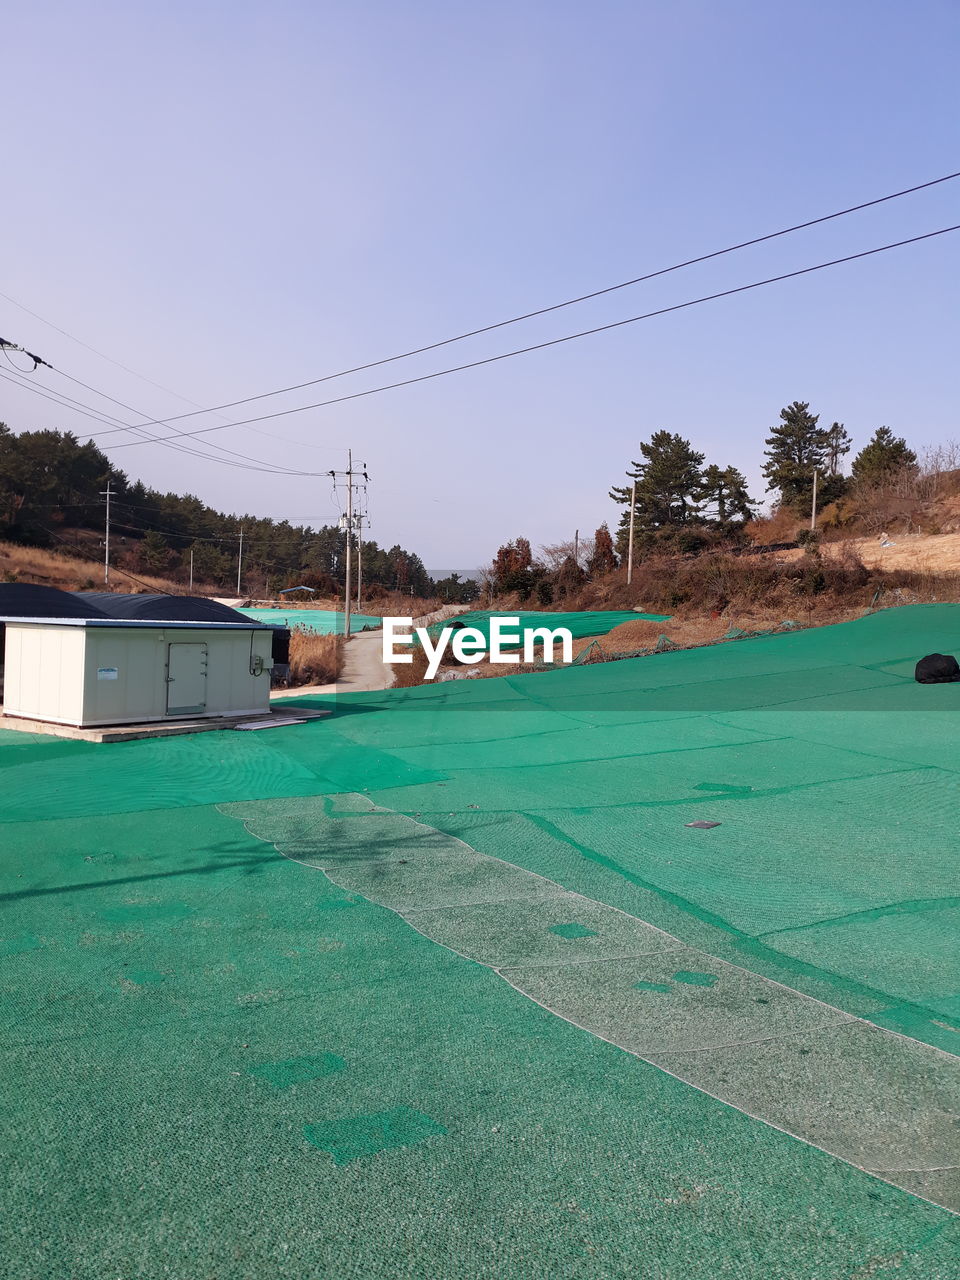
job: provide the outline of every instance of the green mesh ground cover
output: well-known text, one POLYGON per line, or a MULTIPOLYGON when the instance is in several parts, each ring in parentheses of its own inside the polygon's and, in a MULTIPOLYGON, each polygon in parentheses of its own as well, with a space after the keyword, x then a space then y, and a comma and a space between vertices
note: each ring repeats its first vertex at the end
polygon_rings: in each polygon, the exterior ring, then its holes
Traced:
POLYGON ((431 634, 435 636, 445 627, 453 626, 474 628, 482 632, 489 643, 491 617, 517 617, 520 621, 517 629, 504 629, 506 634, 515 634, 517 630, 522 637, 533 628, 546 627, 553 629, 560 627, 568 629, 574 639, 603 635, 626 622, 639 620, 668 621, 670 616, 630 611, 597 611, 543 612, 516 610, 493 613, 489 611, 473 611, 460 614, 455 618, 433 624, 429 629, 431 634))
MULTIPOLYGON (((242 608, 237 611, 256 620, 275 625, 301 629, 314 634, 344 634, 345 616, 343 612, 315 609, 290 609, 282 608, 242 608)), ((377 629, 382 626, 382 617, 351 613, 351 633, 370 628, 377 629)))
MULTIPOLYGON (((360 796, 222 806, 223 812, 243 820, 248 830, 287 856, 321 869, 335 884, 399 913, 413 928, 462 956, 493 967, 510 985, 557 1014, 733 1105, 891 1182, 912 1190, 917 1176, 940 1175, 956 1156, 956 1118, 960 1111, 960 1058, 852 1017, 841 1010, 702 952, 628 914, 566 890, 558 883, 478 852, 430 827, 375 806, 360 796), (780 1059, 795 1067, 787 1088, 775 1067, 780 1059), (672 999, 650 999, 651 991, 672 999)), ((960 1213, 960 1186, 941 1192, 939 1202, 960 1213)))
POLYGON ((960 860, 956 859, 960 686, 916 686, 911 665, 927 651, 960 652, 960 608, 929 606, 880 613, 850 624, 553 673, 338 698, 333 716, 298 728, 102 746, 0 732, 0 985, 3 1153, 12 1177, 2 1256, 13 1277, 211 1276, 555 1276, 825 1280, 879 1275, 960 1277, 958 1219, 917 1196, 952 1205, 958 1198, 956 1107, 946 1103, 960 1040, 960 860), (414 887, 395 832, 355 815, 370 803, 426 829, 433 874, 414 887), (213 805, 252 804, 244 821, 285 821, 316 804, 285 859, 213 805), (661 930, 672 939, 656 953, 623 945, 661 930), (842 1159, 815 1149, 843 1139, 842 1159), (722 823, 709 831, 685 826, 700 817, 722 823))
MULTIPOLYGON (((960 1231, 951 1215, 757 1122, 539 1007, 490 971, 429 940, 395 913, 336 886, 317 869, 285 860, 232 819, 208 807, 9 827, 1 878, 7 924, 38 939, 40 947, 4 962, 2 996, 2 1144, 10 1177, 2 1229, 5 1274, 12 1277, 215 1276, 220 1280, 265 1276, 425 1277, 746 1277, 787 1280, 883 1273, 926 1278, 954 1275, 960 1264, 960 1231)), ((538 945, 590 947, 595 937, 565 940, 545 929, 538 945)))

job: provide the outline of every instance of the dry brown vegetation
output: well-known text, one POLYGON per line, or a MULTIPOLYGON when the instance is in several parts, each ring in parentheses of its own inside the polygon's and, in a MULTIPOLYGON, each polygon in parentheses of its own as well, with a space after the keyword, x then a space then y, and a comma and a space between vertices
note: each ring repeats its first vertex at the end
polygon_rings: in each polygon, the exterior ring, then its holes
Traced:
MULTIPOLYGON (((585 586, 559 606, 564 609, 634 609, 680 616, 723 619, 727 625, 742 626, 741 619, 765 618, 775 613, 800 621, 828 620, 839 612, 882 604, 960 599, 960 574, 924 567, 882 568, 866 565, 852 545, 842 544, 825 549, 797 550, 762 555, 713 552, 696 557, 660 556, 644 559, 635 569, 632 585, 627 586, 623 569, 585 586)), ((497 600, 491 607, 503 609, 517 604, 511 600, 497 600)))
MULTIPOLYGON (((409 664, 397 664, 393 666, 394 678, 393 688, 408 688, 425 683, 425 677, 427 666, 427 656, 421 647, 415 646, 412 651, 413 662, 409 664)), ((442 664, 441 671, 451 670, 451 664, 442 664)), ((503 674, 503 668, 498 668, 490 674, 503 674)))
MULTIPOLYGON (((184 594, 185 587, 168 579, 147 574, 130 575, 118 567, 111 565, 109 586, 105 586, 103 563, 0 540, 0 581, 34 583, 69 590, 108 590, 122 592, 136 592, 145 590, 174 594, 184 594)), ((194 583, 194 594, 220 594, 212 584, 194 583)))
POLYGON ((295 685, 322 685, 334 683, 341 674, 344 657, 344 637, 331 634, 323 635, 312 634, 296 628, 291 634, 290 655, 290 684, 295 685))
MULTIPOLYGON (((888 530, 888 538, 872 537, 854 538, 822 543, 821 550, 825 556, 844 555, 849 548, 871 569, 896 570, 910 570, 917 574, 960 574, 960 533, 946 533, 933 535, 900 533, 888 530)), ((789 549, 778 554, 784 557, 794 558, 803 553, 799 550, 789 549)))
MULTIPOLYGON (((891 535, 928 537, 960 532, 960 445, 950 444, 929 450, 923 455, 917 468, 905 468, 880 481, 865 483, 852 481, 846 495, 819 511, 816 526, 826 540, 870 540, 885 531, 891 535)), ((769 516, 749 521, 743 531, 753 544, 768 545, 795 541, 799 532, 809 529, 809 514, 779 506, 769 516)))

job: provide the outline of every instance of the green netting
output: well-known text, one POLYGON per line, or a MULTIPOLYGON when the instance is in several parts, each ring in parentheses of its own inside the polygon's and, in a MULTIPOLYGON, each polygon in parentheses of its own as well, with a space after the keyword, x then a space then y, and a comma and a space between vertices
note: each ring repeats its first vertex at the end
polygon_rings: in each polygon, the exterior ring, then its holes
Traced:
POLYGON ((915 1197, 957 1204, 955 1068, 960 1050, 960 867, 956 855, 960 685, 917 686, 911 667, 924 652, 960 652, 960 607, 924 606, 877 613, 855 622, 540 674, 337 698, 328 718, 290 729, 99 746, 0 732, 0 1013, 6 1168, 15 1169, 3 1244, 6 1270, 20 1278, 193 1275, 528 1277, 532 1275, 803 1280, 878 1274, 960 1276, 957 1219, 915 1197), (230 804, 271 844, 280 824, 295 865, 211 805, 230 804))
MULTIPOLYGON (((299 629, 315 634, 344 634, 345 614, 337 611, 303 608, 303 609, 281 607, 277 608, 242 608, 237 611, 251 618, 274 625, 299 629)), ((351 613, 351 633, 368 629, 379 629, 383 622, 382 617, 351 613)))
MULTIPOLYGON (((793 1280, 855 1273, 879 1259, 897 1258, 897 1275, 930 1280, 960 1267, 960 1232, 946 1212, 758 1123, 541 1008, 482 965, 458 957, 395 914, 338 887, 318 871, 281 858, 232 818, 204 808, 10 827, 0 879, 4 907, 40 944, 4 962, 0 999, 3 1109, 0 1142, 12 1171, 2 1228, 6 1274, 13 1278, 199 1275, 245 1280, 253 1275, 448 1278, 672 1275, 793 1280)), ((571 910, 517 923, 532 945, 581 955, 603 935, 600 906, 577 899, 571 910), (562 938, 551 926, 586 921, 589 936, 562 938)), ((364 803, 340 798, 328 803, 326 822, 348 824, 364 803)), ((322 801, 309 816, 315 835, 322 801)), ((619 929, 636 924, 614 911, 619 929)))
MULTIPOLYGON (((418 931, 463 956, 494 967, 509 984, 560 1016, 662 1067, 701 1089, 898 1185, 898 1172, 942 1172, 955 1152, 954 1118, 960 1108, 960 1058, 862 1022, 834 1007, 706 954, 622 911, 563 890, 558 884, 489 856, 419 823, 378 809, 362 797, 341 797, 334 807, 318 800, 223 807, 280 852, 323 869, 332 882, 399 913, 418 931), (779 1055, 794 1069, 786 1088, 774 1069, 779 1055)), ((944 1204, 960 1212, 960 1198, 944 1204)))

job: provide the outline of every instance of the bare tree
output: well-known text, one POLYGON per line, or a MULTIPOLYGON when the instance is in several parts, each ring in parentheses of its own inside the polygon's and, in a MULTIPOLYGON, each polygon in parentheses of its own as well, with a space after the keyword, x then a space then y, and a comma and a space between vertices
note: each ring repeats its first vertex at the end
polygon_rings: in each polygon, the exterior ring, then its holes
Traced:
POLYGON ((546 545, 540 546, 540 559, 550 572, 557 572, 566 560, 571 560, 581 568, 585 568, 593 556, 594 548, 594 537, 583 537, 578 541, 574 539, 546 545))

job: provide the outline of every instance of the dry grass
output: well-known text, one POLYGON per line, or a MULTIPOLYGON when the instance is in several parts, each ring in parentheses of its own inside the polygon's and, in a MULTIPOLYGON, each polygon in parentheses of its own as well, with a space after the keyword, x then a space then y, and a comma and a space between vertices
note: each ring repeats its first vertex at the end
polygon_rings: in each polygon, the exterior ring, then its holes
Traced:
POLYGON ((439 608, 443 602, 434 598, 412 596, 401 592, 393 591, 382 594, 376 593, 371 599, 362 599, 361 613, 376 617, 397 616, 419 618, 439 608))
MULTIPOLYGON (((664 635, 675 645, 684 649, 724 642, 731 628, 747 632, 769 631, 787 620, 803 625, 803 617, 790 617, 781 609, 760 609, 715 616, 691 613, 679 613, 666 622, 635 621, 625 623, 598 639, 600 648, 604 654, 619 654, 654 648, 659 636, 664 635)), ((863 615, 863 607, 833 609, 828 615, 818 615, 811 625, 821 625, 849 620, 863 615)), ((574 656, 595 643, 593 639, 574 640, 574 656)))
MULTIPOLYGON (((806 624, 831 620, 847 610, 871 606, 879 594, 888 603, 893 592, 899 592, 899 602, 960 599, 960 573, 929 567, 917 560, 912 568, 866 566, 852 543, 829 545, 822 554, 795 550, 757 555, 739 555, 723 551, 692 557, 662 556, 645 558, 636 568, 632 585, 627 586, 622 568, 600 581, 592 582, 557 606, 564 609, 637 609, 676 616, 721 617, 729 624, 740 626, 740 617, 764 617, 776 613, 806 624)), ((503 610, 508 602, 498 601, 493 607, 503 610)))
MULTIPOLYGON (((393 688, 407 688, 426 683, 435 683, 435 681, 426 681, 425 677, 428 661, 426 654, 420 646, 414 646, 411 654, 413 661, 409 664, 397 664, 393 665, 394 677, 393 688)), ((448 670, 451 668, 442 665, 440 670, 448 670)), ((502 667, 495 672, 502 675, 502 667)))
POLYGON ((319 635, 308 633, 301 629, 294 629, 291 634, 290 657, 290 682, 294 685, 321 685, 334 683, 341 675, 344 659, 344 638, 333 634, 319 635))
MULTIPOLYGON (((915 535, 890 532, 888 540, 894 545, 883 547, 879 537, 866 537, 822 544, 823 555, 841 556, 851 549, 869 569, 906 570, 923 575, 932 574, 960 574, 960 533, 949 533, 937 535, 915 535)), ((783 559, 794 559, 803 554, 798 550, 790 549, 777 554, 783 559)))
MULTIPOLYGON (((137 592, 146 589, 162 593, 184 594, 184 586, 165 578, 140 573, 135 578, 111 564, 109 588, 103 584, 103 563, 59 554, 41 548, 29 547, 0 540, 0 581, 34 583, 66 590, 95 590, 100 589, 137 592)), ((214 585, 195 583, 194 594, 220 594, 214 585)))

